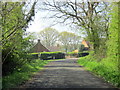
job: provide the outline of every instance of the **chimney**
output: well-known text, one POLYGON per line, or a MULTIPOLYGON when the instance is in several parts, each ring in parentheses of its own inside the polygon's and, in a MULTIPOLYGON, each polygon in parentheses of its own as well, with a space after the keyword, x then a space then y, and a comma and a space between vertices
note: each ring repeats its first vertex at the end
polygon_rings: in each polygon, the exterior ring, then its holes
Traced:
POLYGON ((40 39, 38 39, 38 43, 40 43, 40 39))

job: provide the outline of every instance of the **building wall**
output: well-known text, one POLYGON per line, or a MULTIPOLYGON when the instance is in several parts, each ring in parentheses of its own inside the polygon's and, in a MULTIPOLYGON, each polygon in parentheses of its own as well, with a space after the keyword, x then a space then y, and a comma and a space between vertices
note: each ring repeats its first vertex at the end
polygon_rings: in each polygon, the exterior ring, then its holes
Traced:
POLYGON ((84 46, 85 47, 89 48, 89 47, 86 42, 87 41, 83 40, 82 43, 84 46))

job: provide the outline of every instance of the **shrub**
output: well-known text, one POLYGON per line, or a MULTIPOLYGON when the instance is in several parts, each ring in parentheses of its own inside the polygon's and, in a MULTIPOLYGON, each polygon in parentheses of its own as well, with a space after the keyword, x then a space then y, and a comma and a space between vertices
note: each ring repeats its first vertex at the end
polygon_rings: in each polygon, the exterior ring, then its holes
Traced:
POLYGON ((120 87, 120 82, 119 84, 120 81, 119 74, 120 76, 117 64, 115 62, 107 60, 107 58, 103 59, 105 60, 99 61, 99 62, 95 60, 91 60, 92 58, 92 56, 88 55, 89 56, 81 57, 78 61, 78 63, 83 66, 87 68, 86 69, 93 72, 98 75, 99 75, 105 79, 106 81, 110 82, 114 85, 118 87, 120 87))
POLYGON ((77 52, 79 53, 71 52, 67 52, 66 55, 69 56, 81 57, 89 55, 89 52, 87 51, 83 52, 77 52))
POLYGON ((38 59, 39 57, 39 53, 30 53, 29 56, 30 59, 38 59))
POLYGON ((53 59, 53 58, 52 54, 46 53, 41 53, 40 56, 41 61, 42 60, 46 60, 53 59))
POLYGON ((11 52, 7 49, 8 50, 3 50, 2 55, 3 64, 2 65, 2 75, 4 76, 8 75, 12 73, 16 70, 21 67, 27 62, 31 59, 27 59, 29 58, 29 55, 25 52, 18 52, 20 53, 16 52, 11 52), (10 52, 7 56, 7 58, 6 55, 9 51, 10 52), (4 58, 6 57, 6 59, 4 58))
POLYGON ((79 52, 78 55, 78 57, 81 57, 89 55, 89 53, 87 52, 79 52))
POLYGON ((64 59, 65 58, 65 54, 60 52, 52 54, 55 58, 56 59, 64 59))
POLYGON ((32 76, 33 75, 35 75, 33 74, 39 71, 43 69, 41 68, 50 61, 45 61, 37 59, 35 60, 33 60, 29 63, 24 64, 22 67, 12 73, 12 74, 5 76, 2 77, 2 84, 3 82, 2 86, 3 90, 10 90, 6 88, 14 88, 19 87, 19 85, 30 79, 32 76))
POLYGON ((43 52, 41 53, 40 54, 40 59, 43 60, 58 59, 64 59, 65 58, 65 54, 61 52, 43 52))

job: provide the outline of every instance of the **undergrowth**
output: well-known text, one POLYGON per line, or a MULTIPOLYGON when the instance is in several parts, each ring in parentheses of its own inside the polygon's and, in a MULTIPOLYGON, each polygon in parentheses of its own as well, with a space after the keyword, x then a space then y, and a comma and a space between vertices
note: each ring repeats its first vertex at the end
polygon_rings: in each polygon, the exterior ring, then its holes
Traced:
POLYGON ((119 78, 120 74, 118 68, 118 67, 117 63, 107 60, 107 58, 104 59, 98 62, 96 60, 92 60, 95 59, 91 56, 89 55, 85 57, 81 57, 78 61, 79 64, 83 66, 88 70, 93 72, 94 73, 104 78, 106 81, 111 83, 115 86, 120 87, 120 76, 119 78))
POLYGON ((49 60, 33 60, 32 62, 28 63, 27 63, 21 68, 17 70, 19 71, 15 71, 10 75, 3 77, 2 80, 3 85, 2 86, 3 90, 5 88, 12 88, 16 87, 25 81, 30 79, 30 77, 38 71, 42 69, 43 66, 49 62, 49 60))

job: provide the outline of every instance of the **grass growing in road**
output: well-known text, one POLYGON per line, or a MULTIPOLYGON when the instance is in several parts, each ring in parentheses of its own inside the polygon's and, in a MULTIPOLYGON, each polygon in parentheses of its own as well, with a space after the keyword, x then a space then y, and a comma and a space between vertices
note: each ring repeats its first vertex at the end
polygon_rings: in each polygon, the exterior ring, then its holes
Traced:
POLYGON ((17 86, 23 82, 30 79, 30 77, 38 71, 42 69, 43 66, 49 62, 49 60, 33 60, 32 62, 28 64, 28 63, 24 65, 21 69, 17 69, 19 70, 14 72, 10 75, 6 76, 2 78, 3 82, 1 83, 3 83, 3 87, 1 88, 13 88, 17 86))
POLYGON ((93 59, 92 56, 89 55, 85 57, 81 57, 78 61, 79 64, 83 66, 88 70, 93 72, 98 75, 102 77, 108 82, 109 82, 118 87, 120 87, 120 77, 119 74, 120 76, 119 72, 118 67, 116 64, 117 63, 115 63, 111 61, 112 62, 105 60, 103 60, 98 62, 94 60, 91 59, 93 59))

